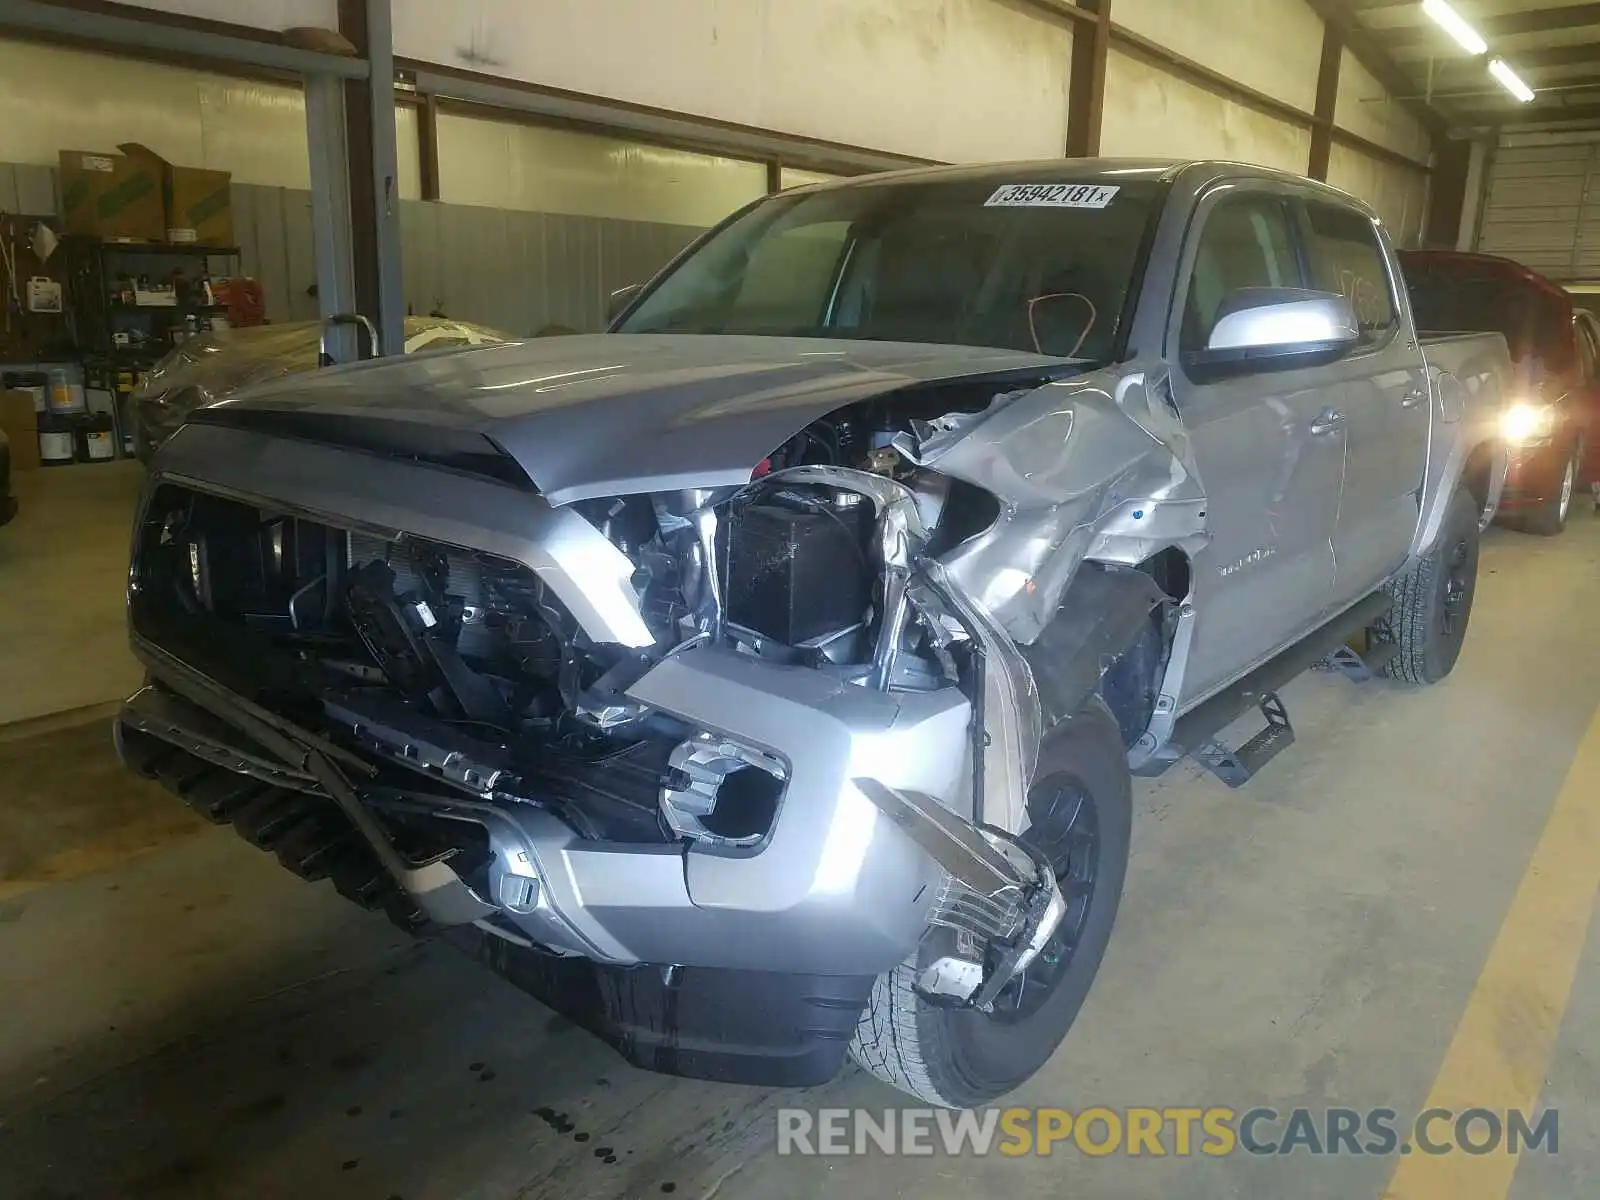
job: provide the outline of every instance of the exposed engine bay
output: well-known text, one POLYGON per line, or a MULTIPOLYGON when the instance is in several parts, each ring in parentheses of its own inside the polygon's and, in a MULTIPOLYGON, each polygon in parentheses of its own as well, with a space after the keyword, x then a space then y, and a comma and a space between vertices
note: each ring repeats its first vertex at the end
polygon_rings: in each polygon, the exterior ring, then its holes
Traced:
POLYGON ((684 836, 738 845, 758 841, 769 823, 778 788, 741 783, 715 804, 707 781, 761 774, 781 785, 781 766, 685 742, 685 731, 627 699, 625 690, 665 655, 693 642, 718 642, 770 662, 810 667, 867 687, 931 690, 970 682, 970 643, 959 625, 910 583, 910 556, 956 543, 993 521, 998 505, 981 490, 907 463, 890 443, 921 420, 911 411, 868 403, 815 422, 756 466, 748 487, 583 500, 575 508, 630 560, 642 615, 656 643, 647 650, 595 643, 535 573, 516 562, 411 537, 387 540, 168 484, 149 507, 138 618, 189 618, 185 641, 215 635, 193 650, 202 662, 216 656, 275 656, 274 670, 248 672, 273 681, 271 703, 303 719, 320 703, 319 725, 353 735, 368 749, 477 797, 537 800, 541 780, 568 790, 591 770, 613 784, 564 807, 579 829, 606 840, 684 836), (219 624, 247 630, 243 643, 219 624))

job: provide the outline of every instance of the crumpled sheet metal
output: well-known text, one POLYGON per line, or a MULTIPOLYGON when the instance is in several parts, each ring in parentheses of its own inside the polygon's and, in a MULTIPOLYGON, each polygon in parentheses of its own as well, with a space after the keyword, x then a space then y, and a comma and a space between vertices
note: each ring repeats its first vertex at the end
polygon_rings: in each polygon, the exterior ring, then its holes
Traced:
POLYGON ((1158 369, 1128 364, 1003 399, 984 413, 942 419, 914 450, 914 461, 988 490, 1000 500, 1001 514, 993 526, 943 557, 951 582, 989 612, 1016 643, 1030 645, 1054 616, 1080 564, 1087 559, 1132 565, 1173 544, 1191 553, 1207 542, 1206 496, 1181 425, 1165 399, 1167 382, 1158 369))

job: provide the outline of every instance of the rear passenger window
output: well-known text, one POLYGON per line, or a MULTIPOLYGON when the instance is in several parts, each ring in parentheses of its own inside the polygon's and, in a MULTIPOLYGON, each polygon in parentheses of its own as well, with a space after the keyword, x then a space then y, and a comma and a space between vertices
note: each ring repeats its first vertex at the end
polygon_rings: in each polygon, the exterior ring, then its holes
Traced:
POLYGON ((1371 220, 1356 210, 1310 201, 1306 205, 1310 231, 1313 286, 1318 290, 1341 294, 1350 301, 1360 326, 1363 344, 1372 345, 1386 340, 1399 324, 1390 278, 1376 230, 1371 220))
POLYGON ((1226 301, 1243 288, 1305 287, 1296 253, 1289 210, 1283 201, 1272 196, 1226 198, 1213 209, 1201 232, 1188 294, 1180 343, 1184 352, 1204 349, 1226 301))

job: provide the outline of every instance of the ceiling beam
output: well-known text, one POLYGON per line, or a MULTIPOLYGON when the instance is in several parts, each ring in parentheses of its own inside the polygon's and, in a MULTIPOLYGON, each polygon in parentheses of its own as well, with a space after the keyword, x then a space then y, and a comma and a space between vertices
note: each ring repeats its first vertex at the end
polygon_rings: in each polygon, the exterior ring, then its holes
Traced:
MULTIPOLYGON (((1398 97, 1410 97, 1421 90, 1413 79, 1385 51, 1379 39, 1352 17, 1348 0, 1308 0, 1309 7, 1337 32, 1343 44, 1362 66, 1378 80, 1391 95, 1398 97)), ((1439 113, 1421 101, 1406 99, 1399 101, 1433 136, 1441 135, 1446 123, 1439 113)))
MULTIPOLYGON (((1471 22, 1481 35, 1489 39, 1591 26, 1600 26, 1600 3, 1586 3, 1484 17, 1471 22)), ((1385 44, 1396 47, 1425 45, 1436 42, 1449 44, 1448 35, 1430 22, 1423 25, 1385 30, 1382 36, 1385 44)))
POLYGON ((1600 125, 1600 103, 1586 103, 1570 105, 1542 104, 1520 105, 1513 109, 1499 108, 1488 110, 1463 110, 1459 115, 1460 122, 1466 124, 1514 126, 1519 128, 1565 122, 1592 122, 1600 125))
MULTIPOLYGON (((1531 82, 1547 76, 1554 82, 1566 83, 1573 68, 1593 68, 1600 72, 1600 41, 1576 44, 1534 48, 1507 52, 1506 58, 1518 73, 1531 82)), ((1447 89, 1489 79, 1484 59, 1436 59, 1434 66, 1434 81, 1436 89, 1447 89)), ((1412 88, 1413 92, 1421 92, 1420 82, 1426 79, 1426 62, 1415 62, 1417 85, 1412 88)))
MULTIPOLYGON (((1505 107, 1512 104, 1512 100, 1498 84, 1486 76, 1480 85, 1450 90, 1436 88, 1433 98, 1435 102, 1453 105, 1456 109, 1467 108, 1505 107)), ((1600 73, 1573 77, 1563 81, 1558 85, 1537 92, 1542 101, 1559 103, 1562 97, 1570 99, 1573 94, 1600 90, 1600 73)))

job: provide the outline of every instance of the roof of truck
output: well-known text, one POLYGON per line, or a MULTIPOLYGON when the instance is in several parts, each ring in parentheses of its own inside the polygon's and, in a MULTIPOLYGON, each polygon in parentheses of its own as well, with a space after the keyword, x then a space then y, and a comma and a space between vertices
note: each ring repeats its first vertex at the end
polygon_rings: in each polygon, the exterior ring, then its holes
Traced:
POLYGON ((1282 180, 1311 186, 1371 213, 1370 205, 1354 195, 1305 176, 1257 164, 1215 159, 1111 158, 1061 158, 940 166, 923 166, 784 189, 783 195, 888 182, 898 183, 985 182, 996 184, 1044 182, 1059 183, 1116 183, 1140 179, 1174 182, 1182 175, 1197 171, 1208 179, 1217 175, 1282 180))

